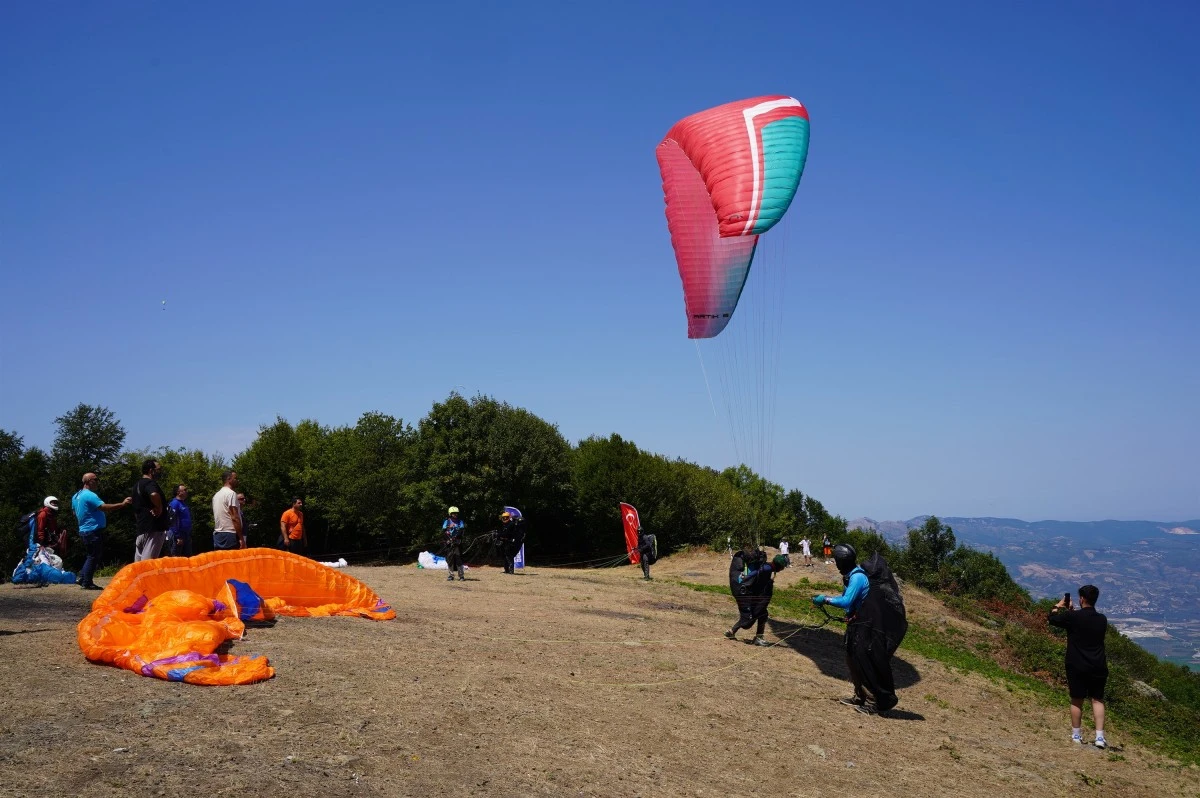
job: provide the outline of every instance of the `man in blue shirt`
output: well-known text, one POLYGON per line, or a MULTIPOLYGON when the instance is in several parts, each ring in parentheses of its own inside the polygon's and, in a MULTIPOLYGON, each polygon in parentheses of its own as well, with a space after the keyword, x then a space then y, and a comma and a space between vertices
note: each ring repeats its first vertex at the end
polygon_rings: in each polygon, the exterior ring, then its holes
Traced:
POLYGON ((850 544, 839 544, 833 548, 834 561, 843 578, 846 589, 841 596, 830 597, 820 594, 812 598, 815 605, 828 604, 845 610, 847 624, 845 638, 846 662, 854 689, 854 695, 840 700, 865 714, 874 714, 892 709, 898 703, 890 663, 891 653, 886 633, 886 623, 877 605, 876 597, 871 597, 875 611, 871 613, 860 612, 871 595, 871 585, 866 571, 857 564, 857 553, 850 544))
POLYGON ((126 497, 121 503, 104 503, 95 492, 99 484, 99 480, 96 474, 90 472, 83 475, 81 490, 72 497, 72 506, 77 518, 79 533, 88 554, 76 582, 85 590, 102 590, 93 580, 94 574, 103 556, 103 531, 107 524, 107 512, 127 507, 132 504, 132 497, 126 497))
POLYGON ((174 511, 173 523, 169 531, 172 556, 192 557, 192 520, 189 507, 186 502, 188 497, 188 489, 186 485, 180 484, 175 487, 175 496, 169 504, 170 509, 174 511))

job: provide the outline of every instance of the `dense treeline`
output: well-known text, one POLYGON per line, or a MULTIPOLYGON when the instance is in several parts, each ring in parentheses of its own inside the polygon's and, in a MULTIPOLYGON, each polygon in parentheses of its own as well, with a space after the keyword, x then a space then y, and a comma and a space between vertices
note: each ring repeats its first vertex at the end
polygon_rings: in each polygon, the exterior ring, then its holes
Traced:
MULTIPOLYGON (((249 501, 246 511, 250 545, 271 545, 276 541, 279 517, 294 495, 305 499, 310 540, 316 555, 358 555, 362 558, 411 558, 438 539, 441 521, 449 504, 461 507, 471 536, 494 528, 502 505, 517 505, 528 518, 530 562, 546 564, 580 562, 620 553, 624 546, 617 504, 624 500, 638 507, 644 526, 658 536, 660 552, 695 546, 777 542, 781 537, 845 536, 845 520, 830 514, 818 500, 764 479, 744 466, 719 471, 649 452, 617 435, 588 438, 572 446, 554 425, 529 412, 485 396, 468 399, 453 393, 414 425, 383 413, 365 412, 353 426, 329 427, 308 419, 295 425, 283 419, 262 427, 250 447, 231 459, 192 449, 125 450, 125 430, 109 409, 80 404, 55 420, 57 433, 50 453, 25 445, 17 434, 0 430, 0 553, 15 565, 24 549, 24 539, 12 528, 19 515, 39 507, 46 494, 61 498, 60 524, 75 529, 69 503, 85 470, 101 475, 100 497, 113 502, 130 493, 146 457, 157 456, 164 468, 160 481, 165 491, 182 482, 191 488, 195 541, 201 551, 211 545, 211 497, 220 486, 220 471, 233 466, 249 501)), ((132 519, 127 510, 110 513, 106 558, 111 563, 132 559, 132 519)), ((82 553, 75 537, 67 565, 77 564, 82 553)))

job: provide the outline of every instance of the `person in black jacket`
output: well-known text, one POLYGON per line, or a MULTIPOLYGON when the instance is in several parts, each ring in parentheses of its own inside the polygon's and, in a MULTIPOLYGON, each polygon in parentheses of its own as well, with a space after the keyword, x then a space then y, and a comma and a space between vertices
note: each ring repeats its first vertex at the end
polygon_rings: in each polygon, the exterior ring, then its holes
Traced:
POLYGON ((501 526, 497 533, 497 538, 505 564, 504 574, 515 574, 515 558, 521 547, 524 538, 523 519, 514 517, 511 513, 506 510, 500 516, 501 526))
MULTIPOLYGON (((776 555, 769 563, 761 552, 744 555, 744 567, 735 579, 733 563, 730 570, 730 582, 739 610, 739 620, 723 635, 728 639, 736 639, 736 633, 741 629, 748 629, 757 622, 756 635, 752 643, 759 646, 770 646, 764 637, 765 626, 768 619, 768 609, 773 593, 773 575, 790 565, 786 555, 776 555)), ((735 563, 739 558, 735 556, 735 563)))
POLYGON ((654 540, 639 526, 637 531, 638 537, 637 551, 639 552, 639 559, 643 574, 643 578, 646 582, 651 580, 650 571, 651 560, 654 550, 654 540))
POLYGON ((1100 591, 1094 585, 1085 585, 1079 588, 1080 609, 1072 610, 1068 594, 1055 606, 1048 619, 1050 624, 1067 631, 1067 646, 1065 658, 1066 673, 1071 705, 1072 741, 1083 744, 1082 727, 1083 700, 1090 697, 1096 731, 1095 746, 1102 749, 1106 747, 1104 732, 1105 713, 1104 694, 1108 673, 1105 648, 1105 637, 1108 625, 1106 616, 1097 612, 1094 608, 1100 591))

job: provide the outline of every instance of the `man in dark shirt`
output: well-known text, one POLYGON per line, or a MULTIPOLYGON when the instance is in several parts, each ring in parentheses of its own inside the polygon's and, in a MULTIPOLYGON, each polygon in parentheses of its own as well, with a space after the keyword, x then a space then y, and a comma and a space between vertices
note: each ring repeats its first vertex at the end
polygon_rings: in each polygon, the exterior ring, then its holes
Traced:
POLYGON ((136 537, 135 546, 135 562, 159 557, 166 537, 166 527, 161 522, 168 506, 156 479, 162 471, 159 462, 153 459, 148 459, 143 464, 142 477, 135 486, 133 498, 136 537))
POLYGON ((1104 641, 1108 625, 1106 616, 1097 612, 1094 607, 1099 595, 1099 589, 1091 584, 1079 588, 1080 609, 1073 611, 1067 595, 1054 608, 1049 617, 1050 624, 1067 631, 1067 646, 1065 659, 1066 673, 1071 704, 1072 738, 1075 743, 1083 744, 1081 725, 1084 698, 1090 698, 1096 730, 1095 747, 1106 748, 1104 732, 1105 711, 1104 694, 1108 673, 1104 641))

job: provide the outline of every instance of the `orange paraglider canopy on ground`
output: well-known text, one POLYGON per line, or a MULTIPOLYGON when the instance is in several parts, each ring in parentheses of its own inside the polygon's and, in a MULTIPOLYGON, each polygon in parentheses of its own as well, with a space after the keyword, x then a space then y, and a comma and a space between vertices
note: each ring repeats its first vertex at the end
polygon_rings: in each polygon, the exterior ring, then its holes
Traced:
POLYGON ((246 621, 266 621, 278 616, 354 616, 387 621, 397 615, 380 597, 358 579, 313 561, 287 552, 261 548, 207 553, 188 558, 172 557, 141 561, 124 567, 94 601, 91 613, 78 624, 78 643, 88 660, 124 667, 142 675, 195 684, 244 684, 269 679, 275 674, 265 657, 217 654, 219 646, 243 636, 246 621))

